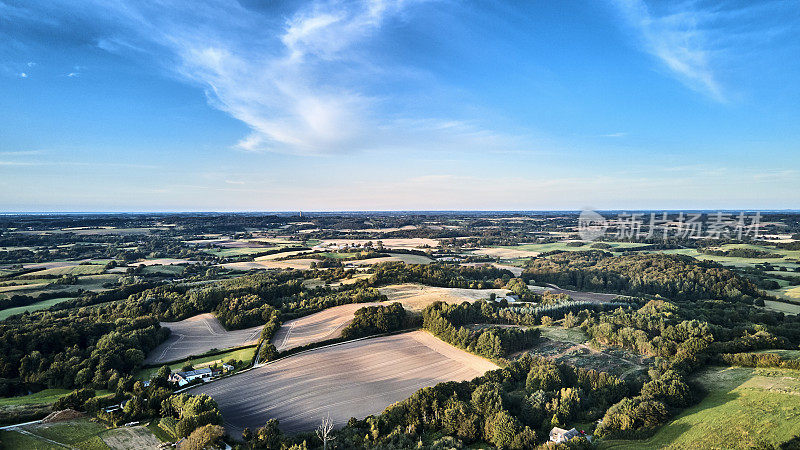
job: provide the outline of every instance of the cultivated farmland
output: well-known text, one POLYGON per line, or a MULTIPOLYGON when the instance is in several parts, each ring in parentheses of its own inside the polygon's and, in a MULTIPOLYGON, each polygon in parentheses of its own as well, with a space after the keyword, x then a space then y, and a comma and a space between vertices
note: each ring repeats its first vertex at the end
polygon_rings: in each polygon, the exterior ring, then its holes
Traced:
POLYGON ((169 338, 150 353, 145 360, 145 364, 161 364, 203 354, 213 349, 223 349, 237 347, 256 343, 263 326, 259 326, 235 331, 227 331, 212 314, 203 314, 178 322, 162 322, 161 325, 170 329, 172 333, 169 338))
POLYGON ((471 302, 482 299, 488 299, 491 293, 495 293, 498 296, 504 296, 510 291, 506 289, 470 289, 435 287, 409 283, 386 286, 379 289, 380 293, 387 296, 389 302, 400 302, 408 309, 422 310, 430 304, 436 301, 442 301, 446 303, 461 303, 465 301, 471 302))
POLYGON ((308 270, 310 267, 312 262, 319 262, 314 259, 291 259, 289 260, 280 260, 282 261, 267 260, 247 261, 222 264, 222 266, 228 269, 245 271, 253 269, 289 269, 308 270))
POLYGON ((360 418, 380 412, 389 405, 407 398, 418 389, 446 381, 469 380, 497 367, 488 361, 455 348, 421 330, 409 333, 350 342, 317 349, 279 360, 246 372, 192 389, 191 394, 209 394, 217 401, 226 421, 226 428, 232 436, 238 436, 245 427, 256 429, 270 418, 278 419, 282 430, 289 433, 313 430, 322 418, 328 415, 337 426, 343 425, 352 417, 360 418))
POLYGON ((285 322, 275 334, 272 341, 278 351, 283 351, 313 343, 341 336, 341 330, 352 321, 356 310, 368 306, 378 305, 380 303, 360 303, 342 305, 326 309, 320 312, 285 322))

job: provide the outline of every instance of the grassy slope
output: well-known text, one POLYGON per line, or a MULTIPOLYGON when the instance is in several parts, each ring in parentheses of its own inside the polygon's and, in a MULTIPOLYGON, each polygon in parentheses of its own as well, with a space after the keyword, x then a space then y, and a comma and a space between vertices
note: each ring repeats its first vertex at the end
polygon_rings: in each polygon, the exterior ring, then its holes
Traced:
MULTIPOLYGON (((199 368, 212 365, 216 362, 226 362, 231 359, 243 361, 249 363, 252 359, 257 346, 250 346, 211 356, 193 358, 188 361, 168 365, 173 371, 178 370, 186 364, 191 363, 195 368, 199 368)), ((158 371, 159 367, 141 369, 134 377, 141 380, 148 380, 154 373, 158 371)))
POLYGON ((56 304, 66 300, 70 300, 73 298, 65 297, 57 298, 45 300, 25 306, 10 308, 4 310, 0 310, 0 321, 4 320, 10 316, 13 315, 22 313, 26 311, 36 311, 46 309, 56 304))
MULTIPOLYGON (((591 247, 592 244, 597 243, 602 241, 595 242, 590 242, 583 246, 578 247, 568 246, 566 242, 558 242, 543 244, 524 244, 513 246, 501 246, 501 248, 539 252, 545 252, 558 250, 563 251, 576 251, 599 250, 591 247)), ((613 248, 622 248, 639 247, 647 244, 622 242, 606 242, 613 248)), ((612 249, 599 249, 602 250, 609 251, 612 249)))
POLYGON ((585 343, 589 337, 584 331, 578 328, 567 328, 567 329, 555 326, 550 327, 544 326, 540 326, 541 336, 547 338, 554 340, 574 343, 577 344, 585 343))
POLYGON ((33 394, 22 396, 14 397, 0 398, 0 406, 20 405, 31 404, 41 404, 52 403, 72 391, 66 389, 46 389, 33 394))
POLYGON ((800 301, 800 286, 787 286, 776 290, 771 290, 767 292, 779 298, 796 301, 800 301))
POLYGON ((800 314, 800 305, 791 304, 787 303, 765 300, 765 305, 768 309, 779 312, 782 312, 786 314, 794 314, 792 315, 800 314))
POLYGON ((780 369, 712 368, 702 372, 696 380, 710 392, 700 403, 687 409, 667 425, 659 429, 652 438, 642 441, 609 441, 601 443, 601 448, 610 449, 688 448, 701 449, 724 448, 748 448, 762 443, 775 444, 787 441, 800 433, 800 371, 780 369))

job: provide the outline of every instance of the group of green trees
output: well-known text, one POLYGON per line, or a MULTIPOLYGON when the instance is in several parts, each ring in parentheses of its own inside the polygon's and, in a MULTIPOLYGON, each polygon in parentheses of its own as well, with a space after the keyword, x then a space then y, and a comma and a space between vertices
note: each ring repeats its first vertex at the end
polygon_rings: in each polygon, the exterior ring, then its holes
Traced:
POLYGON ((410 265, 394 262, 388 262, 375 265, 373 269, 372 285, 379 285, 405 283, 419 283, 431 286, 461 288, 468 288, 481 289, 502 287, 496 284, 496 280, 501 279, 509 280, 514 277, 508 270, 496 268, 492 266, 464 266, 439 264, 419 265, 410 265))
POLYGON ((27 315, 0 322, 0 391, 6 394, 45 387, 56 388, 70 388, 78 386, 104 386, 110 375, 131 373, 140 367, 147 353, 168 337, 168 330, 161 328, 157 320, 151 316, 133 318, 110 313, 104 309, 83 308, 78 310, 38 313, 34 319, 27 315))
POLYGON ((796 370, 800 370, 800 359, 783 358, 781 355, 773 353, 757 353, 744 352, 740 353, 726 353, 718 355, 718 362, 728 365, 732 365, 744 367, 753 367, 770 368, 770 367, 791 369, 796 370))
POLYGON ((502 327, 494 326, 477 326, 469 327, 470 324, 489 324, 495 321, 497 309, 487 302, 480 302, 456 304, 451 305, 440 302, 436 302, 426 307, 423 313, 423 327, 439 338, 453 345, 482 356, 495 359, 504 358, 517 351, 530 348, 537 343, 540 333, 537 328, 502 327))
POLYGON ((529 282, 552 283, 567 288, 589 291, 609 292, 631 296, 656 295, 675 300, 720 299, 750 302, 763 295, 753 283, 712 262, 699 262, 691 257, 679 255, 647 254, 612 256, 610 253, 595 250, 582 252, 564 252, 544 258, 532 258, 521 277, 529 282))
POLYGON ((711 248, 702 248, 698 250, 702 253, 715 256, 746 258, 781 258, 781 255, 773 252, 752 248, 715 249, 711 248))
POLYGON ((353 339, 372 335, 381 334, 403 329, 410 327, 413 323, 409 315, 400 303, 393 303, 386 306, 370 306, 362 308, 356 311, 352 322, 343 329, 341 335, 342 339, 353 339))
POLYGON ((215 401, 206 395, 173 394, 174 386, 167 380, 171 370, 165 365, 156 372, 147 386, 142 382, 128 375, 120 376, 115 374, 106 381, 102 388, 112 393, 107 395, 97 396, 96 391, 90 388, 79 388, 57 400, 53 406, 53 410, 72 409, 91 414, 107 424, 117 426, 130 422, 156 418, 160 418, 159 425, 176 439, 188 437, 195 429, 208 425, 222 425, 222 416, 215 401))

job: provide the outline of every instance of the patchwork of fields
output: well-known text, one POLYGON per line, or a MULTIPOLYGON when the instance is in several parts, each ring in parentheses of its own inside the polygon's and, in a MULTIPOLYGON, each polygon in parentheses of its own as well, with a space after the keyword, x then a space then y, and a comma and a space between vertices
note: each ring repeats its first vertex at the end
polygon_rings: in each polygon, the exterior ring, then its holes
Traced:
POLYGON ((192 394, 209 394, 218 402, 226 422, 226 430, 233 436, 238 436, 246 426, 256 430, 268 418, 278 418, 282 430, 289 433, 313 430, 322 418, 329 416, 338 427, 353 417, 363 417, 380 412, 389 405, 407 398, 418 389, 445 381, 469 380, 497 367, 493 363, 455 348, 422 331, 362 340, 313 350, 275 361, 261 367, 190 390, 192 394))

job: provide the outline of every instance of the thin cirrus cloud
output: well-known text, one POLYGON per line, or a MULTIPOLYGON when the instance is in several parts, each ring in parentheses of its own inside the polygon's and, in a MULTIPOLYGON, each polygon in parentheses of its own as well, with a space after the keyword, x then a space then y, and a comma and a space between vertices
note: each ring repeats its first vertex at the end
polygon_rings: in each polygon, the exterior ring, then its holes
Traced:
POLYGON ((644 0, 617 0, 613 3, 618 7, 629 24, 636 32, 645 50, 657 58, 677 77, 689 87, 703 93, 716 100, 722 102, 726 100, 724 91, 712 66, 712 58, 713 50, 706 31, 702 27, 701 19, 704 15, 700 11, 692 10, 673 11, 660 16, 653 13, 644 0))
MULTIPOLYGON (((389 26, 409 19, 423 0, 353 2, 338 0, 318 0, 304 3, 295 11, 277 13, 248 8, 231 0, 209 0, 188 4, 181 2, 127 2, 98 0, 89 7, 79 9, 82 20, 91 23, 94 16, 102 25, 92 24, 93 42, 101 49, 157 65, 178 79, 198 86, 205 90, 209 103, 247 125, 251 131, 234 145, 242 150, 317 155, 366 150, 396 150, 401 147, 462 151, 519 148, 528 138, 483 127, 472 117, 421 117, 397 107, 399 90, 392 87, 413 83, 417 68, 395 67, 375 55, 371 44, 389 26)), ((41 5, 49 17, 63 15, 62 7, 41 5)))
POLYGON ((675 77, 688 87, 722 104, 731 100, 733 88, 722 82, 730 72, 731 63, 737 59, 746 60, 748 54, 758 52, 760 46, 782 35, 788 30, 785 26, 777 25, 775 19, 793 12, 791 2, 736 3, 706 4, 699 2, 681 2, 650 5, 643 0, 612 0, 644 51, 650 54, 663 64, 675 77))

